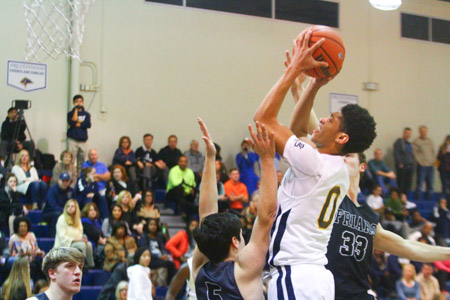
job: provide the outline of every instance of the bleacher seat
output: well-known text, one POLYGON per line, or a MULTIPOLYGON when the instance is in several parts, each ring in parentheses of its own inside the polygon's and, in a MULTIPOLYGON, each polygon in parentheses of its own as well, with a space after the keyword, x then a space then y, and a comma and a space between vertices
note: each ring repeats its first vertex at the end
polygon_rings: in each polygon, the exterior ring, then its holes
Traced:
POLYGON ((102 286, 107 282, 111 275, 111 273, 109 272, 97 269, 93 269, 88 271, 88 272, 83 274, 82 282, 82 286, 102 286))
POLYGON ((157 189, 153 192, 155 192, 155 202, 158 203, 164 203, 166 198, 166 190, 162 189, 157 189))
POLYGON ((39 248, 47 253, 53 248, 54 244, 54 238, 38 238, 37 241, 39 248))
POLYGON ((51 237, 50 234, 49 226, 47 225, 37 225, 35 224, 31 226, 31 231, 35 234, 37 238, 49 238, 51 237))
POLYGON ((32 224, 38 224, 43 222, 42 217, 42 210, 30 210, 28 214, 28 216, 30 219, 32 224))
POLYGON ((102 286, 82 286, 80 292, 80 293, 74 295, 73 300, 93 300, 97 299, 102 289, 102 286))

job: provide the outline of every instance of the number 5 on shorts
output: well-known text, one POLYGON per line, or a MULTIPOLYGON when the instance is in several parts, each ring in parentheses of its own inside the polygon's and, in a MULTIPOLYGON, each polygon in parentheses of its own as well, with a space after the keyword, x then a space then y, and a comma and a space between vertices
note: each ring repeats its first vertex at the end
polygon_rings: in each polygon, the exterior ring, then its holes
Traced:
POLYGON ((319 229, 327 229, 331 224, 333 222, 337 204, 338 197, 340 196, 341 190, 339 186, 335 186, 329 191, 327 195, 326 200, 322 208, 321 212, 317 221, 319 229), (330 214, 328 215, 328 219, 325 220, 325 218, 331 202, 333 203, 332 206, 332 210, 330 214))

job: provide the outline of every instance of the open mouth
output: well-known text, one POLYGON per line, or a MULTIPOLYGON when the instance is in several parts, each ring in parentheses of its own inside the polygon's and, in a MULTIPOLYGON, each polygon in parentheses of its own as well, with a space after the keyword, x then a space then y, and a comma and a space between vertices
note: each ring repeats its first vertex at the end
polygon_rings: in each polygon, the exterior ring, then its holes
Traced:
POLYGON ((72 281, 77 285, 80 285, 81 283, 81 279, 78 278, 72 281))

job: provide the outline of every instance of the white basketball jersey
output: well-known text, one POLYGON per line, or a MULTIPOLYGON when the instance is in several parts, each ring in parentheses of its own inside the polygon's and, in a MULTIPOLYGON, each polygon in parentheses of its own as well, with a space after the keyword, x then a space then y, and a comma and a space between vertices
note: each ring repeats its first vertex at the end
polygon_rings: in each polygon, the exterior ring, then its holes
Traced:
POLYGON ((301 141, 293 135, 286 143, 283 155, 289 166, 278 191, 278 214, 272 228, 268 262, 271 267, 288 266, 300 264, 312 264, 327 265, 326 255, 328 242, 331 234, 335 214, 349 188, 349 175, 343 156, 338 156, 322 154, 308 144, 301 141))

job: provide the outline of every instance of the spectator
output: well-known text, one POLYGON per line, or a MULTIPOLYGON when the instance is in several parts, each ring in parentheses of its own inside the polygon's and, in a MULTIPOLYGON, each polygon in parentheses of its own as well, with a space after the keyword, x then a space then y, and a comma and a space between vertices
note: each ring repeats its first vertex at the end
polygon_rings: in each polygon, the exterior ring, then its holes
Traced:
POLYGON ((50 235, 53 236, 55 235, 56 224, 59 217, 64 211, 64 207, 67 201, 72 198, 73 194, 73 190, 70 186, 70 175, 64 171, 59 177, 58 183, 54 185, 49 188, 47 196, 47 205, 45 205, 42 215, 43 219, 50 227, 50 235))
POLYGON ((152 283, 150 279, 150 268, 148 267, 151 261, 151 256, 150 251, 147 247, 142 247, 137 250, 134 256, 134 265, 127 268, 127 274, 129 278, 129 290, 127 298, 129 300, 151 300, 153 299, 152 295, 154 294, 153 287, 152 283))
POLYGON ((248 196, 247 187, 243 183, 239 181, 240 179, 240 171, 236 168, 230 169, 229 175, 230 179, 224 184, 225 192, 230 202, 230 208, 239 212, 244 208, 243 203, 248 203, 248 196))
POLYGON ((159 225, 159 221, 156 219, 150 219, 147 224, 146 229, 144 233, 140 238, 138 243, 139 247, 147 247, 150 249, 151 257, 150 268, 153 270, 160 268, 167 268, 167 284, 171 281, 176 272, 175 265, 170 255, 165 246, 167 240, 164 234, 161 233, 161 229, 159 225))
POLYGON ((372 188, 372 192, 367 198, 367 205, 368 205, 376 212, 382 215, 384 211, 385 208, 383 198, 381 197, 382 191, 381 187, 377 184, 372 188))
POLYGON ((128 267, 127 263, 123 262, 116 265, 116 266, 112 272, 111 276, 103 287, 97 300, 115 300, 119 299, 115 296, 116 287, 123 281, 128 283, 127 268, 128 267))
POLYGON ((412 217, 410 222, 409 223, 410 231, 411 233, 416 232, 421 230, 427 221, 425 218, 423 218, 418 210, 414 210, 411 215, 412 217))
POLYGON ((415 280, 416 272, 414 267, 412 264, 408 264, 403 267, 403 275, 401 279, 396 283, 396 288, 399 299, 404 300, 421 300, 420 293, 420 286, 415 280))
POLYGON ((433 218, 436 224, 435 230, 436 240, 439 246, 448 246, 450 243, 450 213, 447 207, 447 201, 445 198, 441 198, 438 203, 433 210, 433 218))
POLYGON ((422 230, 413 233, 407 238, 410 240, 419 241, 421 238, 425 240, 426 244, 435 246, 437 244, 432 236, 433 230, 433 226, 430 222, 425 222, 424 226, 420 229, 422 230))
POLYGON ((69 127, 67 131, 68 149, 74 156, 77 162, 77 173, 79 174, 81 167, 82 163, 84 162, 87 151, 87 144, 88 136, 87 129, 91 128, 91 119, 90 115, 84 108, 84 100, 83 96, 79 95, 75 95, 73 98, 73 103, 74 107, 67 115, 67 120, 69 127))
POLYGON ((117 203, 112 206, 110 217, 105 219, 104 220, 102 224, 102 232, 105 237, 110 237, 115 224, 119 223, 120 222, 124 223, 126 226, 126 231, 128 235, 131 235, 131 232, 129 228, 127 223, 123 220, 123 213, 122 206, 121 206, 117 203))
POLYGON ((203 154, 199 151, 199 142, 196 140, 192 140, 190 144, 190 149, 185 152, 183 156, 186 156, 188 160, 188 168, 192 170, 194 172, 196 179, 197 186, 200 182, 204 166, 205 158, 203 154))
POLYGON ((136 214, 139 219, 140 224, 141 223, 146 224, 148 219, 159 219, 160 217, 160 211, 158 207, 154 205, 154 192, 149 189, 145 191, 143 199, 139 202, 137 203, 136 210, 136 214))
POLYGON ((167 172, 175 166, 176 166, 179 161, 179 160, 182 155, 181 151, 177 148, 177 144, 178 140, 176 135, 170 135, 168 138, 168 145, 162 148, 158 153, 158 158, 162 160, 166 166, 162 165, 167 171, 165 172, 167 172))
POLYGON ((437 279, 433 275, 433 264, 429 263, 424 263, 422 266, 421 273, 417 276, 416 280, 420 286, 420 290, 421 300, 440 300, 440 294, 439 283, 437 279))
POLYGON ((370 270, 370 277, 372 280, 372 287, 376 292, 378 297, 381 298, 387 297, 391 292, 395 290, 395 281, 391 281, 391 276, 388 270, 388 261, 383 251, 374 248, 374 253, 370 270))
POLYGON ((392 212, 397 220, 402 221, 404 220, 403 208, 401 199, 400 198, 400 191, 396 188, 391 188, 389 193, 389 197, 386 200, 385 206, 386 208, 390 208, 392 212))
POLYGON ((25 120, 19 120, 19 116, 16 108, 12 107, 8 109, 7 114, 8 114, 5 120, 2 124, 1 131, 1 140, 0 157, 6 157, 10 151, 18 152, 25 148, 30 153, 34 154, 34 147, 33 142, 25 141, 26 139, 25 131, 27 126, 25 120), (15 139, 14 133, 18 134, 17 135, 17 139, 15 139))
POLYGON ((440 290, 443 292, 448 292, 447 289, 447 284, 446 284, 449 277, 450 269, 450 260, 446 260, 448 261, 442 261, 434 262, 434 266, 437 268, 437 272, 436 276, 439 282, 440 290))
POLYGON ((82 279, 82 269, 84 264, 84 260, 83 256, 78 249, 76 249, 69 247, 63 247, 59 248, 53 249, 44 257, 43 264, 43 271, 50 282, 49 289, 43 293, 34 296, 26 300, 39 300, 43 299, 54 300, 65 300, 72 299, 73 295, 80 291, 82 279))
POLYGON ((80 210, 77 202, 75 199, 71 199, 66 202, 62 215, 58 219, 56 227, 56 231, 54 248, 65 247, 71 247, 79 249, 83 253, 89 267, 94 267, 93 252, 92 245, 83 234, 83 228, 80 215, 80 210))
POLYGON ((284 175, 282 171, 277 171, 277 179, 278 187, 280 186, 284 175))
POLYGON ((220 180, 220 173, 216 172, 217 189, 218 201, 218 206, 219 212, 229 211, 230 206, 229 200, 225 193, 225 190, 224 185, 220 180))
POLYGON ((236 163, 239 169, 240 174, 240 180, 247 188, 248 194, 250 195, 257 189, 257 185, 259 178, 255 172, 255 163, 259 163, 259 155, 252 151, 249 143, 244 139, 241 144, 241 152, 236 155, 236 163))
POLYGON ((143 232, 143 224, 139 223, 139 221, 136 214, 135 207, 135 203, 131 200, 131 195, 128 191, 124 190, 119 194, 117 202, 122 208, 123 213, 122 217, 124 221, 128 224, 129 228, 136 232, 140 236, 143 232))
POLYGON ((193 235, 193 233, 198 226, 198 220, 193 219, 188 222, 186 230, 181 230, 172 237, 166 244, 166 248, 171 254, 176 267, 178 270, 182 262, 183 263, 186 262, 188 258, 192 256, 196 245, 193 235))
POLYGON ((25 258, 20 258, 15 261, 10 274, 7 280, 3 283, 1 291, 1 299, 8 300, 22 300, 32 296, 31 295, 30 272, 29 261, 25 258))
POLYGON ((152 183, 158 179, 161 174, 161 169, 164 169, 165 167, 164 163, 159 159, 155 150, 151 148, 153 143, 153 134, 146 133, 143 138, 144 145, 136 149, 136 154, 137 164, 139 168, 139 172, 142 177, 142 183, 141 188, 145 190, 152 187, 152 183))
POLYGON ((63 151, 60 156, 60 162, 55 165, 52 172, 52 178, 50 184, 53 185, 57 183, 60 176, 63 172, 65 172, 69 174, 71 179, 70 185, 73 189, 75 187, 77 175, 77 171, 76 168, 73 163, 73 154, 68 151, 63 151))
POLYGON ((409 233, 409 227, 407 222, 400 221, 396 220, 395 216, 393 213, 391 208, 386 208, 384 212, 384 218, 382 218, 381 224, 383 228, 387 230, 395 233, 400 236, 404 238, 407 238, 409 233))
POLYGON ((116 300, 127 300, 128 288, 128 282, 126 281, 120 281, 117 286, 115 294, 116 298, 116 300))
POLYGON ((122 222, 118 222, 113 227, 111 236, 107 238, 104 250, 105 254, 105 258, 103 268, 106 271, 112 271, 116 265, 121 262, 130 262, 134 254, 137 249, 136 243, 133 237, 127 234, 127 229, 126 225, 122 222))
POLYGON ((403 213, 408 219, 408 221, 413 210, 414 210, 418 207, 417 206, 414 202, 409 201, 406 194, 405 193, 401 193, 400 196, 402 204, 403 213))
POLYGON ((441 180, 442 186, 442 191, 443 195, 449 199, 450 199, 450 135, 447 135, 447 136, 443 144, 440 146, 438 154, 437 159, 439 162, 439 166, 438 168, 441 180))
POLYGON ((110 202, 116 201, 118 196, 122 191, 126 190, 130 192, 134 196, 133 199, 135 202, 141 198, 141 196, 138 192, 135 183, 129 180, 124 167, 118 164, 113 166, 112 170, 113 172, 113 178, 109 181, 107 189, 107 194, 110 202))
POLYGON ((82 164, 82 168, 86 168, 91 167, 95 168, 96 172, 94 179, 97 182, 98 188, 100 195, 105 196, 106 192, 106 187, 108 182, 111 178, 111 174, 108 169, 106 165, 106 164, 103 163, 98 161, 98 153, 96 149, 90 149, 88 153, 88 160, 86 161, 82 164))
POLYGON ((137 176, 136 171, 137 161, 135 153, 131 149, 131 139, 127 136, 122 136, 119 141, 119 148, 115 151, 113 161, 113 165, 119 164, 123 166, 126 170, 128 175, 133 183, 137 183, 137 176))
POLYGON ((47 187, 45 182, 39 179, 37 171, 30 163, 30 158, 29 154, 27 150, 21 150, 16 159, 15 165, 12 169, 12 173, 16 176, 18 183, 17 187, 17 191, 25 195, 29 201, 30 199, 34 207, 41 209, 46 200, 47 187))
POLYGON ((417 162, 417 180, 416 195, 416 199, 421 199, 422 189, 423 183, 426 182, 427 189, 426 194, 426 199, 431 200, 433 190, 434 180, 434 171, 435 155, 434 146, 432 140, 428 136, 428 130, 426 126, 422 125, 419 128, 419 136, 413 143, 413 150, 416 162, 417 162))
POLYGON ((381 149, 376 149, 374 153, 374 159, 368 161, 368 166, 370 173, 371 171, 372 176, 376 183, 378 183, 381 187, 384 195, 388 195, 389 190, 386 185, 387 183, 391 187, 397 187, 396 180, 395 182, 396 177, 395 173, 388 168, 382 159, 383 159, 383 154, 381 149))
POLYGON ((412 132, 411 128, 407 127, 403 129, 403 136, 397 140, 394 144, 394 156, 396 167, 397 177, 397 181, 399 188, 402 192, 407 194, 411 191, 412 185, 412 181, 414 170, 414 157, 412 145, 409 141, 412 132))
POLYGON ((107 239, 103 235, 100 222, 98 217, 99 215, 99 211, 95 203, 90 202, 83 208, 81 216, 82 216, 81 220, 82 222, 84 233, 87 236, 88 240, 95 244, 98 248, 99 245, 105 245, 107 239))
POLYGON ((35 283, 33 287, 32 294, 34 295, 38 294, 43 293, 47 290, 48 290, 49 286, 48 281, 45 279, 40 279, 35 283))
POLYGON ((227 170, 224 164, 221 160, 217 159, 216 158, 215 163, 216 172, 219 173, 220 177, 220 182, 224 183, 229 180, 229 178, 227 170))
MULTIPOLYGON (((177 167, 176 165, 170 170, 168 179, 167 188, 167 201, 176 203, 177 206, 180 207, 184 215, 188 218, 197 212, 197 207, 195 203, 195 186, 196 188, 195 176, 192 170, 188 168, 188 158, 182 155, 179 159, 177 167)), ((177 213, 177 209, 175 209, 175 213, 177 213)))
POLYGON ((95 201, 100 210, 101 216, 103 218, 109 217, 108 207, 107 200, 105 196, 100 195, 98 188, 97 182, 95 182, 95 176, 96 172, 94 168, 89 167, 81 169, 81 176, 77 180, 77 182, 74 193, 74 197, 82 208, 88 203, 95 201))
POLYGON ((39 279, 44 277, 41 270, 42 258, 45 253, 38 247, 37 240, 33 232, 30 231, 31 227, 31 221, 26 217, 19 217, 14 220, 14 233, 11 237, 9 241, 10 256, 8 262, 11 263, 22 257, 27 258, 30 263, 31 273, 31 277, 35 283, 39 279))
POLYGON ((22 211, 26 215, 29 213, 25 206, 21 204, 20 199, 20 194, 16 191, 17 179, 14 174, 10 173, 6 177, 6 183, 4 187, 0 189, 0 228, 4 228, 8 227, 11 234, 13 231, 13 225, 14 219, 18 216, 22 215, 22 211))

